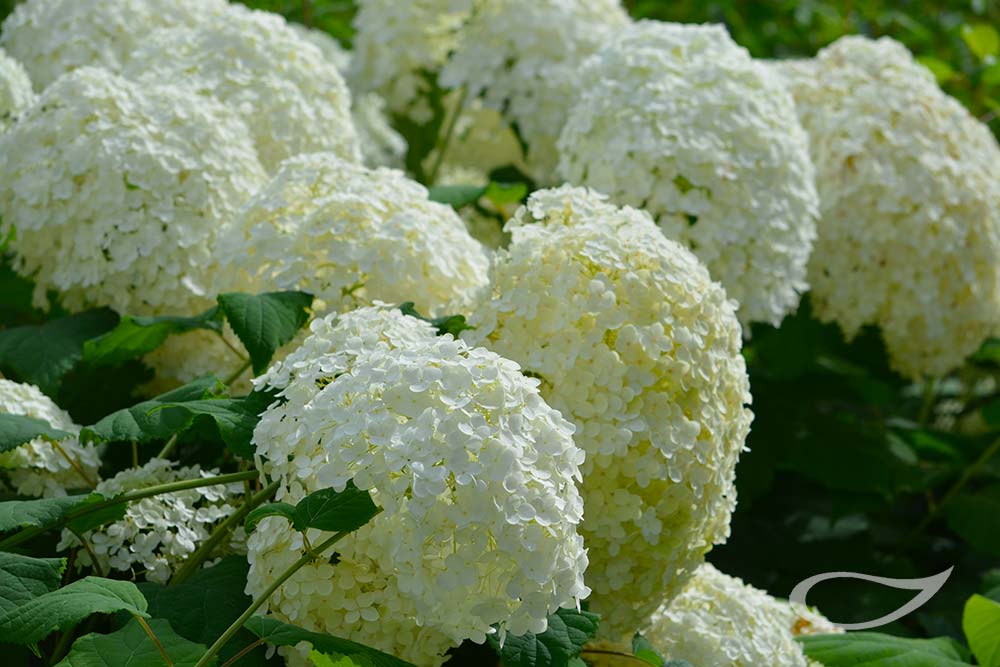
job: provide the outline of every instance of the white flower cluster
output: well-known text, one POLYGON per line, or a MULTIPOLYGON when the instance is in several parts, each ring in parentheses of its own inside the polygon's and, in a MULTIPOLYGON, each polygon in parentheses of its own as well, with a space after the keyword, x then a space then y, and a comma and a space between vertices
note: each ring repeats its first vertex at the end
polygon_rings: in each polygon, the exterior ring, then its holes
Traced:
POLYGON ((427 189, 397 171, 383 168, 373 170, 323 153, 298 156, 283 162, 272 181, 251 199, 220 246, 221 264, 237 266, 248 274, 238 282, 276 289, 302 289, 315 295, 327 309, 342 310, 375 300, 394 302, 414 301, 421 313, 439 314, 449 306, 461 308, 468 304, 487 281, 488 261, 485 249, 470 236, 453 208, 427 200, 427 189))
POLYGON ((818 202, 807 138, 797 121, 793 100, 778 76, 734 43, 721 25, 687 25, 641 21, 621 32, 616 39, 586 62, 578 78, 583 88, 559 139, 560 174, 570 182, 594 188, 618 202, 647 209, 668 236, 689 246, 740 305, 740 322, 760 321, 776 324, 795 307, 806 286, 806 268, 815 234, 818 202))
POLYGON ((221 227, 266 179, 243 123, 217 102, 192 95, 177 87, 138 85, 99 68, 79 68, 51 85, 8 132, 0 136, 0 201, 1 235, 17 230, 9 246, 16 256, 16 270, 36 281, 36 303, 44 306, 46 290, 58 290, 67 308, 77 310, 89 305, 105 305, 129 314, 192 313, 203 307, 213 291, 212 246, 221 227))
MULTIPOLYGON (((0 478, 4 478, 19 495, 40 497, 67 496, 67 489, 85 489, 97 483, 100 458, 95 447, 80 444, 76 437, 54 443, 41 438, 37 438, 14 449, 0 454, 0 478)), ((22 415, 45 421, 53 427, 76 435, 80 430, 71 417, 36 387, 0 378, 0 414, 22 415)))
POLYGON ((663 600, 675 595, 712 546, 728 538, 730 515, 735 506, 734 470, 751 421, 749 388, 734 305, 691 252, 663 236, 646 213, 630 208, 616 208, 589 190, 566 187, 537 192, 506 226, 513 236, 509 248, 498 252, 492 269, 490 298, 469 318, 476 329, 462 335, 520 363, 527 374, 540 378, 542 397, 576 424, 575 441, 586 453, 581 490, 586 509, 582 530, 591 560, 586 582, 594 591, 589 608, 602 614, 602 633, 608 638, 630 637, 663 600))
POLYGON ((20 114, 35 101, 35 97, 30 80, 27 73, 19 62, 10 57, 4 50, 0 47, 0 134, 4 133, 20 114))
POLYGON ((509 123, 516 126, 529 147, 528 162, 533 177, 543 183, 552 183, 557 162, 556 141, 581 84, 579 68, 584 60, 630 22, 619 0, 475 0, 473 13, 462 29, 455 49, 440 72, 440 82, 444 88, 464 88, 469 98, 482 101, 488 107, 502 112, 509 123))
MULTIPOLYGON (((124 518, 83 534, 97 558, 100 570, 141 573, 151 582, 166 583, 175 571, 211 534, 216 525, 233 513, 237 503, 232 501, 244 492, 242 483, 202 487, 158 495, 128 503, 124 518)), ((100 483, 95 490, 106 497, 181 480, 212 477, 217 472, 204 472, 197 466, 177 468, 171 461, 153 458, 142 467, 127 469, 100 483)), ((243 528, 236 528, 228 542, 223 543, 213 557, 245 552, 243 528)), ((79 539, 69 530, 64 530, 58 548, 61 550, 80 545, 79 539)), ((89 552, 83 549, 76 559, 81 566, 93 565, 89 552)))
POLYGON ((720 572, 710 564, 703 564, 679 596, 655 613, 650 627, 643 632, 648 640, 671 659, 686 660, 700 667, 807 667, 813 665, 794 638, 798 635, 840 631, 822 616, 802 606, 775 599, 766 593, 720 572))
POLYGON ((281 16, 234 6, 218 16, 210 16, 196 26, 165 29, 151 33, 133 54, 124 72, 129 77, 148 84, 164 81, 177 82, 204 95, 217 98, 241 117, 250 129, 262 164, 271 173, 283 159, 305 152, 329 151, 349 160, 360 160, 358 141, 350 114, 350 94, 335 64, 327 60, 320 49, 290 28, 281 16))
POLYGON ((837 322, 850 338, 866 325, 879 325, 895 368, 909 377, 941 376, 957 366, 1000 326, 1000 151, 990 130, 938 87, 933 76, 902 45, 887 38, 876 40, 848 36, 821 51, 811 65, 799 63, 779 68, 788 77, 802 123, 810 137, 821 204, 819 235, 810 261, 809 276, 816 313, 825 320, 837 322))
MULTIPOLYGON (((441 664, 446 649, 468 638, 481 643, 497 622, 514 635, 545 630, 547 615, 588 595, 582 577, 588 561, 577 527, 584 509, 576 484, 583 452, 572 443, 573 427, 540 398, 536 381, 522 376, 517 365, 481 348, 472 348, 447 336, 435 337, 425 323, 380 306, 329 317, 314 326, 305 347, 270 372, 264 381, 282 389, 286 402, 273 405, 264 414, 253 435, 262 471, 283 483, 276 497, 293 502, 321 488, 343 489, 351 478, 383 511, 372 522, 337 545, 337 567, 322 561, 305 566, 267 604, 271 614, 311 629, 334 632, 427 666, 441 664)), ((257 596, 302 552, 302 539, 281 519, 268 519, 250 536, 248 593, 257 596)), ((309 530, 310 544, 324 539, 321 531, 309 530)))
POLYGON ((44 89, 64 73, 83 66, 99 66, 118 74, 150 33, 159 28, 179 26, 191 27, 210 16, 224 12, 228 4, 225 0, 27 0, 19 3, 3 23, 0 35, 0 45, 24 65, 38 90, 44 89))

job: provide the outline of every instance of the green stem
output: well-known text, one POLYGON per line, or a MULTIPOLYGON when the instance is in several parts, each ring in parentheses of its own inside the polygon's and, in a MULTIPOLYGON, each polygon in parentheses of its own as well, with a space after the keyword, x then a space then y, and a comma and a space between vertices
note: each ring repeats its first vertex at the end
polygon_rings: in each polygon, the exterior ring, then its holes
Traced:
POLYGON ((228 377, 224 381, 225 385, 229 385, 236 381, 245 371, 251 367, 251 360, 247 359, 241 366, 228 377))
POLYGON ((106 575, 91 545, 84 535, 78 531, 70 528, 70 532, 76 537, 88 554, 92 562, 93 567, 99 577, 105 577, 106 575))
POLYGON ((248 654, 259 646, 265 643, 264 639, 260 638, 251 643, 224 663, 221 667, 229 667, 234 664, 240 659, 248 654))
POLYGON ((279 486, 279 482, 273 482, 263 490, 253 496, 223 522, 216 527, 213 532, 173 575, 169 585, 182 583, 191 577, 235 527, 241 524, 250 511, 261 504, 273 495, 279 486))
POLYGON ((172 453, 176 445, 179 436, 176 433, 171 436, 157 455, 157 458, 162 459, 167 459, 172 453))
POLYGON ((158 639, 146 620, 139 615, 133 614, 133 616, 138 622, 154 644, 156 646, 168 667, 174 667, 174 664, 162 643, 158 639))
POLYGON ((207 667, 215 656, 232 638, 265 602, 269 600, 272 594, 302 567, 313 560, 324 551, 348 535, 349 531, 342 531, 335 534, 320 544, 315 551, 307 552, 284 572, 242 613, 213 644, 194 666, 197 667, 207 667))
POLYGON ((439 174, 440 169, 443 163, 446 152, 452 138, 459 117, 464 106, 467 95, 467 89, 463 88, 447 127, 433 165, 428 178, 428 185, 434 185, 439 174))
POLYGON ((86 473, 83 469, 81 463, 69 455, 57 441, 51 439, 50 443, 53 447, 70 465, 79 476, 84 480, 88 487, 92 489, 95 488, 96 484, 86 473))
POLYGON ((936 380, 927 379, 924 384, 923 399, 918 418, 919 423, 921 427, 927 426, 931 418, 936 394, 936 380))
POLYGON ((94 503, 70 512, 64 517, 51 525, 39 527, 35 526, 26 528, 0 541, 0 550, 8 549, 50 529, 57 529, 78 518, 113 506, 163 494, 203 487, 239 482, 258 477, 258 472, 254 470, 205 478, 178 481, 149 487, 120 495, 102 502, 94 503))

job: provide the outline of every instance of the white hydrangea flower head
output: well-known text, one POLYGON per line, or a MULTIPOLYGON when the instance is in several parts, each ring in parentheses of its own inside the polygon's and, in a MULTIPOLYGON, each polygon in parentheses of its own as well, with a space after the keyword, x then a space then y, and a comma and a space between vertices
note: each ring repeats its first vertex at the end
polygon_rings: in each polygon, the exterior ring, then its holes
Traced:
POLYGON ((837 322, 849 338, 866 325, 880 326, 894 368, 912 378, 943 375, 956 367, 988 337, 995 334, 1000 323, 1000 183, 1000 151, 989 129, 937 86, 933 76, 900 44, 890 39, 847 37, 822 50, 811 65, 780 65, 795 96, 799 116, 810 137, 821 204, 819 234, 809 267, 813 304, 821 319, 837 322))
MULTIPOLYGON (((572 442, 573 427, 540 398, 536 381, 523 376, 516 364, 482 348, 472 348, 450 336, 434 336, 426 324, 382 307, 365 309, 319 321, 310 340, 266 378, 287 399, 268 408, 253 434, 261 469, 282 483, 275 497, 292 503, 321 488, 343 489, 351 478, 383 510, 372 522, 336 546, 340 558, 335 568, 324 562, 308 565, 268 601, 269 613, 314 630, 336 632, 420 664, 441 664, 444 650, 466 639, 482 642, 498 622, 511 634, 544 631, 547 616, 561 606, 573 606, 589 592, 582 581, 588 558, 576 529, 584 508, 576 486, 583 454, 572 442)), ((247 591, 256 597, 302 552, 301 539, 281 520, 261 524, 248 540, 250 568, 247 591)), ((316 545, 325 535, 310 529, 309 542, 316 545)))
POLYGON ((571 183, 586 185, 611 196, 615 202, 648 209, 668 237, 686 244, 708 267, 711 274, 740 305, 740 322, 760 321, 775 324, 795 308, 806 286, 806 268, 815 234, 818 200, 806 135, 798 123, 793 102, 780 77, 733 42, 722 26, 677 24, 641 21, 619 33, 618 37, 586 62, 578 79, 584 84, 559 139, 560 175, 571 183))
POLYGON ((576 442, 586 453, 581 490, 586 510, 581 530, 591 559, 586 581, 593 590, 589 607, 602 615, 602 636, 614 640, 628 639, 662 601, 675 595, 712 546, 728 538, 730 515, 735 506, 734 472, 751 421, 749 387, 734 304, 690 251, 663 236, 645 211, 612 206, 600 195, 576 187, 535 192, 505 228, 513 234, 509 248, 496 252, 489 297, 473 314, 469 323, 477 328, 462 335, 520 363, 528 375, 540 378, 542 397, 576 424, 576 442))
POLYGON ((327 309, 340 311, 379 300, 396 303, 414 301, 420 313, 437 315, 450 308, 465 309, 487 282, 488 262, 486 250, 468 234, 460 218, 451 207, 427 200, 427 190, 398 171, 384 168, 372 169, 342 160, 332 154, 307 154, 284 161, 271 182, 248 202, 220 247, 223 265, 237 266, 246 274, 238 281, 274 289, 302 289, 315 295, 327 309))
POLYGON ((346 77, 350 69, 351 53, 340 44, 333 36, 319 29, 311 28, 297 22, 289 22, 288 26, 302 38, 319 48, 326 60, 331 63, 346 77))
POLYGON ((801 606, 778 600, 736 578, 723 574, 710 564, 703 564, 682 593, 656 612, 649 627, 644 632, 646 639, 672 659, 682 659, 703 667, 811 667, 812 663, 794 638, 811 630, 836 631, 835 627, 820 615, 801 606))
POLYGON ((212 249, 219 232, 251 194, 266 181, 244 124, 216 101, 194 96, 180 87, 139 85, 99 68, 79 68, 51 85, 8 132, 0 136, 0 206, 1 236, 16 228, 16 236, 10 243, 18 272, 36 281, 35 304, 45 306, 47 290, 59 291, 64 305, 73 311, 100 304, 131 314, 193 314, 207 306, 215 288, 212 249))
POLYGON ((86 66, 99 66, 118 74, 151 32, 159 28, 180 26, 191 27, 211 16, 224 12, 229 4, 224 0, 28 0, 18 3, 13 12, 4 20, 0 34, 0 45, 25 66, 37 90, 43 90, 64 73, 86 66))
POLYGON ((584 60, 629 24, 630 20, 619 0, 476 0, 470 19, 460 32, 458 44, 441 71, 440 82, 446 88, 464 87, 470 99, 480 100, 489 108, 502 112, 508 123, 516 126, 529 148, 527 163, 534 178, 543 183, 554 183, 557 162, 556 141, 581 85, 579 69, 584 60))
POLYGON ((0 48, 0 134, 4 133, 11 124, 15 121, 17 116, 30 106, 36 99, 29 76, 21 64, 0 48))
POLYGON ((4 478, 15 492, 23 496, 46 497, 58 497, 67 495, 67 489, 86 489, 99 480, 100 457, 95 447, 81 444, 76 437, 81 428, 73 422, 72 418, 34 385, 19 383, 0 378, 0 414, 22 415, 45 421, 54 428, 71 433, 75 436, 55 443, 38 438, 0 455, 0 477, 4 478))
MULTIPOLYGON (((147 580, 165 584, 177 569, 211 534, 214 528, 234 512, 244 491, 242 482, 184 490, 141 499, 128 504, 123 518, 82 534, 91 546, 102 570, 143 574, 147 580)), ((172 461, 154 458, 141 467, 124 470, 97 485, 96 492, 109 497, 155 485, 216 475, 218 471, 204 471, 198 466, 176 468, 172 461)), ((212 557, 245 552, 245 535, 239 527, 212 557)), ((69 530, 64 530, 58 548, 62 550, 81 544, 69 530)), ((83 566, 93 565, 88 553, 82 550, 76 559, 83 566)))
POLYGON ((327 60, 320 49, 294 31, 280 15, 233 6, 227 12, 207 19, 193 28, 175 28, 159 30, 149 35, 133 55, 124 73, 141 82, 177 81, 201 94, 218 99, 240 116, 249 127, 262 164, 271 173, 283 159, 306 152, 331 151, 348 160, 360 160, 358 139, 350 114, 351 97, 343 78, 334 64, 327 60))

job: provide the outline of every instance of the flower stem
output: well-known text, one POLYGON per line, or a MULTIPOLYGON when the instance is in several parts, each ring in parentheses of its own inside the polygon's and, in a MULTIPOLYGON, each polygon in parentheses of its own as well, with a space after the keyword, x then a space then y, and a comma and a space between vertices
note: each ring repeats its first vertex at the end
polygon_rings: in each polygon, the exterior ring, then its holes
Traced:
POLYGON ((238 379, 246 370, 250 368, 251 364, 251 360, 247 359, 241 366, 228 377, 224 381, 225 385, 230 385, 238 379))
POLYGON ((467 89, 463 88, 455 107, 444 134, 428 178, 428 186, 435 184, 447 150, 451 141, 457 122, 465 103, 467 95, 467 89))
POLYGON ((146 633, 150 638, 159 651, 165 662, 168 667, 174 667, 174 664, 162 643, 159 640, 145 619, 140 616, 133 614, 133 616, 141 626, 146 633))
POLYGON ((86 473, 79 462, 68 454, 62 446, 57 441, 53 440, 50 442, 56 451, 63 456, 78 475, 84 480, 88 487, 92 489, 95 488, 96 484, 86 473))
POLYGON ((167 441, 161 451, 157 454, 157 458, 162 459, 167 459, 172 453, 176 445, 179 436, 175 432, 167 441))

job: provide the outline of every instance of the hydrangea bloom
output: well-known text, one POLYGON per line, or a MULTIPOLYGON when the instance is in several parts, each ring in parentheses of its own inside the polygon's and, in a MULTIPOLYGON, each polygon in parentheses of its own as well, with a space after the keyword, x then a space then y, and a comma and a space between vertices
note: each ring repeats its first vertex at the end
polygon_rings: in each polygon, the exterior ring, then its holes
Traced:
MULTIPOLYGON (((143 574, 147 580, 165 584, 178 567, 209 537, 216 525, 233 513, 238 503, 230 501, 241 496, 244 490, 243 483, 203 487, 154 496, 129 503, 123 518, 83 534, 97 558, 101 569, 143 574)), ((153 458, 142 467, 127 469, 98 484, 95 491, 107 497, 160 484, 215 475, 216 471, 204 472, 197 466, 175 468, 171 461, 153 458)), ((221 546, 216 556, 245 551, 243 528, 237 528, 229 541, 221 546)), ((64 530, 58 548, 64 549, 79 545, 79 539, 68 530, 64 530)), ((84 567, 93 564, 88 551, 81 551, 76 559, 84 567)))
POLYGON ((186 90, 169 86, 141 86, 98 68, 81 68, 63 77, 47 89, 11 130, 0 136, 0 200, 1 236, 13 227, 18 232, 10 244, 19 273, 35 279, 37 305, 46 305, 46 290, 58 290, 70 310, 102 304, 130 314, 193 313, 204 307, 213 291, 212 247, 219 231, 251 193, 266 180, 243 123, 215 101, 190 95, 186 90))
MULTIPOLYGON (((434 337, 427 324, 383 308, 370 308, 318 321, 304 347, 268 373, 264 382, 281 390, 287 401, 270 406, 253 433, 261 469, 282 483, 276 498, 292 502, 322 488, 343 489, 349 480, 370 491, 382 514, 337 546, 337 567, 321 561, 306 566, 268 601, 269 612, 304 627, 341 634, 421 664, 441 664, 445 649, 467 638, 482 642, 497 622, 513 634, 544 631, 547 616, 561 605, 572 606, 588 592, 582 581, 588 558, 576 529, 584 509, 576 485, 583 454, 572 442, 573 427, 539 397, 537 381, 524 377, 515 363, 446 336, 434 337)), ((256 597, 302 553, 302 541, 282 519, 267 519, 248 539, 250 570, 246 591, 256 597)), ((321 531, 309 530, 310 544, 324 539, 321 531)))
POLYGON ((646 213, 630 208, 616 208, 589 190, 566 187, 536 192, 505 227, 513 234, 509 249, 498 251, 491 274, 491 296, 469 319, 476 329, 462 334, 521 364, 528 374, 540 378, 542 397, 576 424, 575 441, 587 453, 581 490, 586 508, 582 530, 591 562, 586 581, 594 591, 589 608, 603 615, 602 631, 608 639, 629 637, 664 599, 673 596, 712 546, 728 538, 730 515, 735 506, 734 469, 749 427, 749 390, 735 306, 690 251, 662 236, 646 213))
POLYGON ((542 182, 553 182, 557 157, 555 144, 580 85, 579 65, 630 21, 619 0, 476 0, 471 17, 461 31, 456 48, 441 71, 440 82, 446 88, 464 87, 470 99, 481 99, 487 107, 503 112, 508 122, 516 125, 529 148, 528 162, 533 176, 542 182))
POLYGON ((809 667, 814 664, 805 656, 801 647, 794 639, 795 635, 838 631, 828 620, 804 607, 775 599, 764 592, 720 572, 709 563, 701 566, 682 593, 671 602, 657 611, 650 626, 644 633, 648 640, 671 659, 682 659, 703 667, 809 667))
POLYGON ((377 299, 389 302, 414 301, 421 312, 437 314, 448 306, 462 308, 487 281, 488 260, 485 249, 468 234, 461 220, 451 207, 427 200, 427 189, 397 171, 383 168, 373 170, 339 159, 333 154, 311 154, 291 158, 282 164, 272 181, 248 202, 222 246, 223 265, 231 264, 250 274, 239 282, 283 289, 302 289, 316 295, 328 309, 342 310, 377 299))
POLYGON ((15 118, 34 102, 35 98, 28 75, 21 64, 6 54, 3 49, 0 49, 0 135, 14 122, 15 118))
POLYGON ((142 82, 176 81, 205 95, 217 98, 241 116, 249 127, 262 163, 268 171, 273 171, 284 158, 306 152, 331 151, 350 161, 360 159, 357 136, 350 115, 350 94, 336 66, 325 58, 320 49, 290 28, 282 17, 270 13, 250 10, 234 5, 229 11, 216 17, 210 17, 194 28, 176 28, 160 30, 149 35, 133 55, 125 74, 142 82))
MULTIPOLYGON (((67 489, 88 488, 97 482, 100 459, 95 447, 80 444, 74 436, 54 444, 40 437, 7 452, 0 453, 0 474, 18 494, 29 496, 54 497, 67 495, 67 489)), ((53 427, 76 435, 80 429, 66 412, 61 409, 36 387, 0 378, 0 414, 22 415, 45 421, 53 427)))
POLYGON ((734 43, 722 26, 638 22, 586 62, 579 79, 584 85, 559 139, 560 174, 570 182, 590 186, 623 204, 643 207, 654 216, 668 238, 687 244, 708 267, 710 272, 740 304, 740 320, 777 323, 796 306, 805 287, 806 268, 814 236, 818 204, 807 139, 796 118, 794 102, 778 76, 734 43))
POLYGON ((27 0, 17 4, 11 14, 3 21, 0 44, 24 65, 38 90, 44 89, 64 73, 83 66, 99 66, 118 73, 151 32, 162 27, 182 26, 191 27, 207 17, 224 12, 228 4, 225 0, 27 0))
POLYGON ((916 61, 902 45, 886 38, 876 41, 859 37, 843 38, 821 52, 811 65, 797 64, 780 66, 792 87, 801 121, 809 134, 821 204, 819 235, 808 270, 816 313, 823 319, 837 322, 850 338, 868 323, 880 326, 894 367, 910 377, 945 375, 998 329, 1000 315, 1000 151, 989 129, 938 88, 932 74, 916 61))

